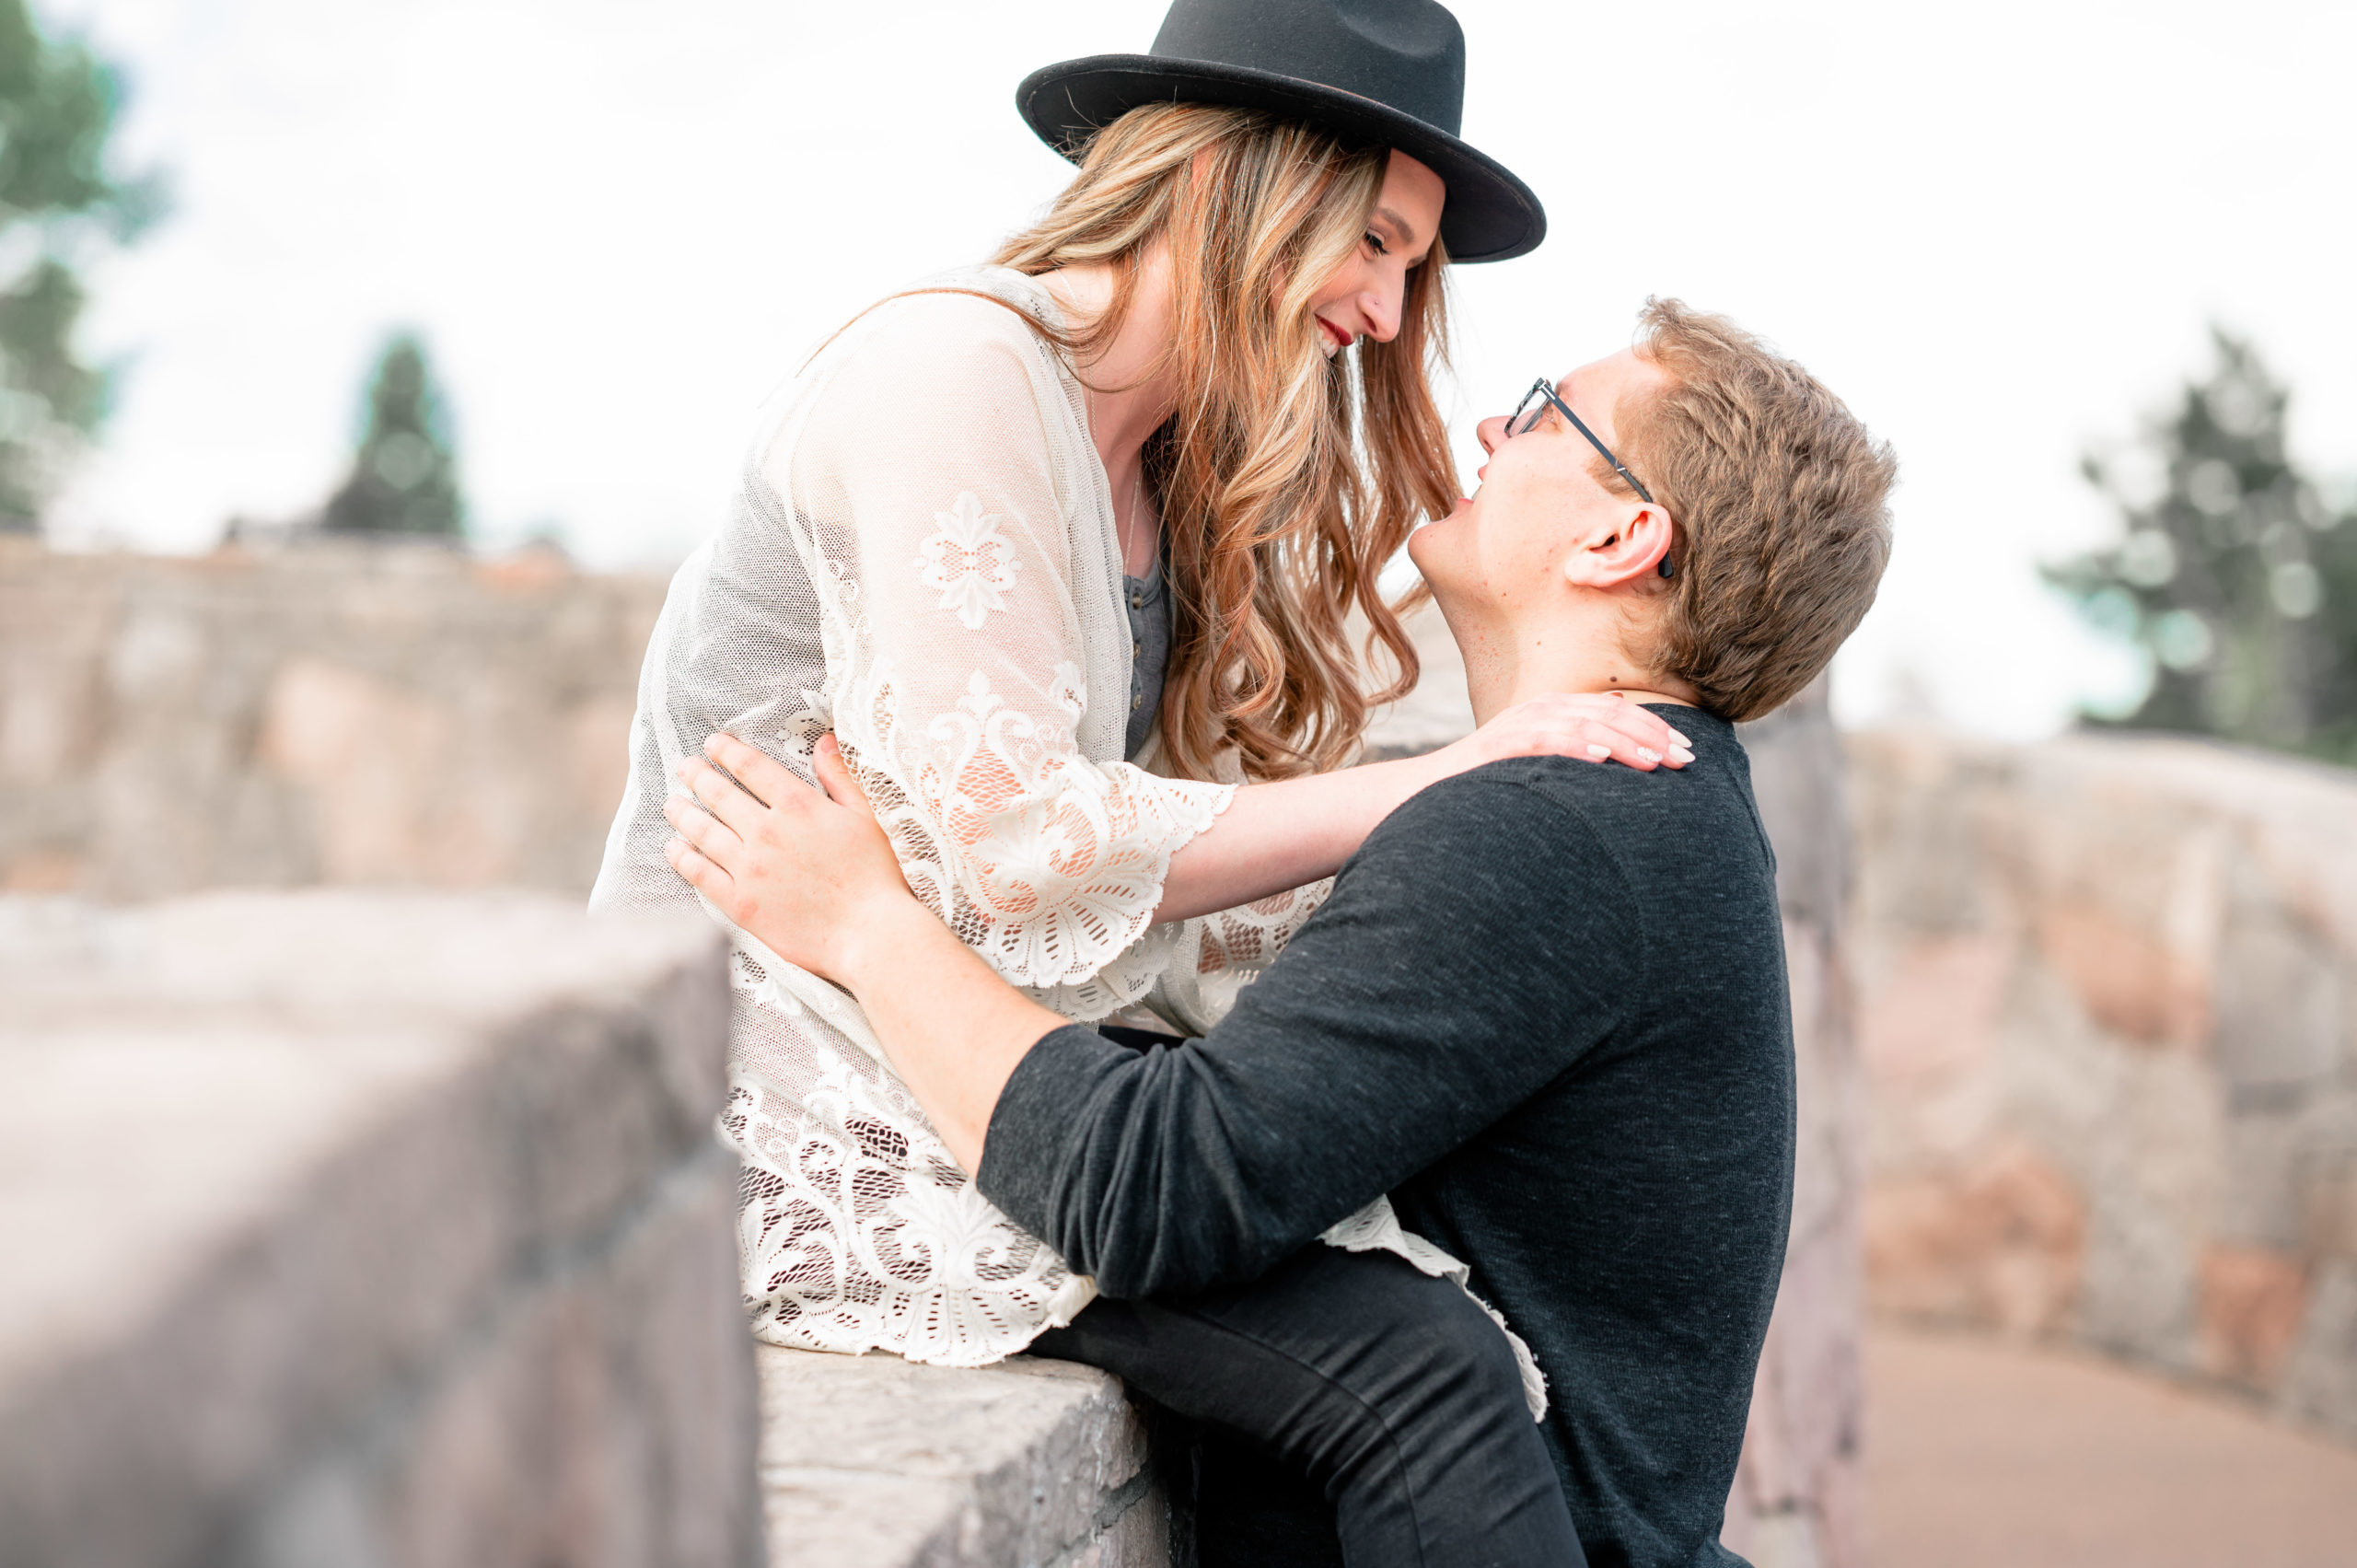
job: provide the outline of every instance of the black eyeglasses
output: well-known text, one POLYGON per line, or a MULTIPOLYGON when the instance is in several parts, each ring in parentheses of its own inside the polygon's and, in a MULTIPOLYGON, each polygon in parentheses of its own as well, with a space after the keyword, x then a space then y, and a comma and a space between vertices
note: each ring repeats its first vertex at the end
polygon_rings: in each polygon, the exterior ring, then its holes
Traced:
POLYGON ((1595 448, 1647 505, 1656 504, 1650 493, 1590 429, 1557 395, 1551 379, 1542 377, 1533 385, 1507 422, 1505 431, 1508 438, 1529 432, 1543 417, 1550 404, 1560 412, 1595 448))

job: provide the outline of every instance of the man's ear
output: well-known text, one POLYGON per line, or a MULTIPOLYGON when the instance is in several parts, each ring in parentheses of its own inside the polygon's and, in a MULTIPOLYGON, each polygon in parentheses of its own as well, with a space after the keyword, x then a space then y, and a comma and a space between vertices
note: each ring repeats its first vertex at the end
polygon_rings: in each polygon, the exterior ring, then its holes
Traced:
POLYGON ((1608 590, 1656 575, 1672 544, 1673 528, 1667 513, 1656 504, 1632 502, 1608 522, 1596 526, 1575 542, 1562 566, 1567 581, 1576 587, 1608 590))

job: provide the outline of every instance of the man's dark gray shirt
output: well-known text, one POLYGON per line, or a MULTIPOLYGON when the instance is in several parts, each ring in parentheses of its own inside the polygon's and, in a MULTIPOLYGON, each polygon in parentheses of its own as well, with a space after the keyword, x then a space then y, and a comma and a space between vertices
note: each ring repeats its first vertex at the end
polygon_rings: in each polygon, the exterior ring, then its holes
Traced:
POLYGON ((1716 1544, 1785 1245, 1794 1137, 1793 1050, 1773 864, 1733 726, 1689 708, 1658 709, 1694 741, 1694 763, 1652 773, 1549 757, 1493 763, 1423 790, 1381 824, 1340 874, 1331 898, 1208 1038, 1141 1054, 1075 1026, 1050 1033, 1020 1063, 995 1109, 978 1179, 982 1192, 1115 1297, 1170 1295, 1253 1277, 1386 1191, 1405 1225, 1470 1265, 1472 1287, 1524 1336, 1550 1385, 1545 1432, 1590 1562, 1600 1568, 1676 1568, 1736 1561, 1716 1544))

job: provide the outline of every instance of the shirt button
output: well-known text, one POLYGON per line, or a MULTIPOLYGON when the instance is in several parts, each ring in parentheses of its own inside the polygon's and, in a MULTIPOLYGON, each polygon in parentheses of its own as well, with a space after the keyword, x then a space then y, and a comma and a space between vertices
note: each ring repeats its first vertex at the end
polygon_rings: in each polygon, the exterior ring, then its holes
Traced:
POLYGON ((1144 598, 1143 594, 1133 591, 1130 597, 1130 604, 1132 609, 1139 609, 1143 607, 1144 598))
POLYGON ((1142 642, 1133 640, 1133 658, 1142 656, 1142 642))
POLYGON ((1142 707, 1143 695, 1134 695, 1131 706, 1132 712, 1136 711, 1142 707))

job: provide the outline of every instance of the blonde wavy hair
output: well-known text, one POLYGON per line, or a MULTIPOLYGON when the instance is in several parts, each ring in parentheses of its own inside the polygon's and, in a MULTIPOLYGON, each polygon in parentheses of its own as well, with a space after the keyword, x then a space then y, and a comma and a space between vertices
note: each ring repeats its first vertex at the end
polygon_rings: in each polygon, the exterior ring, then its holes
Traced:
POLYGON ((1232 747, 1248 778, 1273 779, 1341 764, 1355 751, 1371 709, 1412 689, 1419 669, 1412 645, 1376 579, 1418 520, 1446 512, 1459 492, 1428 374, 1446 359, 1445 256, 1436 238, 1428 261, 1411 272, 1397 337, 1328 358, 1310 302, 1362 242, 1389 156, 1261 111, 1167 103, 1132 110, 1094 135, 1077 176, 1039 222, 1006 241, 993 261, 1032 275, 1075 263, 1111 263, 1119 277, 1110 308, 1085 331, 1058 338, 1081 358, 1118 331, 1134 301, 1137 261, 1150 243, 1167 241, 1176 329, 1165 365, 1177 387, 1177 412, 1146 443, 1144 468, 1162 510, 1175 625, 1159 729, 1170 766, 1183 776, 1210 777, 1216 755, 1232 747), (1370 626, 1364 648, 1353 648, 1347 621, 1355 608, 1370 626), (1369 691, 1380 645, 1398 679, 1369 691))

